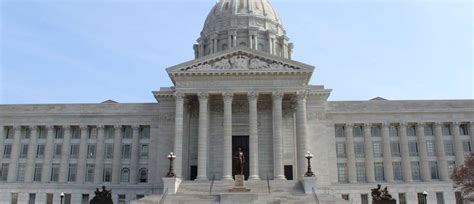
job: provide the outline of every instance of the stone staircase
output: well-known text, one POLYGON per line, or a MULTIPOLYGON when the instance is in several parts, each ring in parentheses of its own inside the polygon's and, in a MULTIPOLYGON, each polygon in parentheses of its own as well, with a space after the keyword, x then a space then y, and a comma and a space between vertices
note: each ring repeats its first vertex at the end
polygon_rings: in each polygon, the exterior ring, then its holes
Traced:
MULTIPOLYGON (((221 203, 225 204, 244 203, 269 204, 281 204, 279 203, 292 204, 316 203, 312 194, 304 194, 302 184, 298 181, 282 181, 274 180, 270 181, 270 194, 268 191, 268 186, 267 181, 263 180, 259 181, 246 181, 246 187, 252 190, 248 193, 229 193, 228 189, 232 188, 233 183, 229 181, 215 181, 210 195, 209 193, 211 182, 183 181, 180 186, 176 195, 166 195, 165 203, 180 204, 190 203, 201 204, 217 204, 221 203)), ((321 191, 316 191, 317 196, 320 204, 349 204, 349 202, 328 194, 321 191)), ((133 204, 157 204, 160 202, 162 195, 153 195, 131 202, 133 204)))

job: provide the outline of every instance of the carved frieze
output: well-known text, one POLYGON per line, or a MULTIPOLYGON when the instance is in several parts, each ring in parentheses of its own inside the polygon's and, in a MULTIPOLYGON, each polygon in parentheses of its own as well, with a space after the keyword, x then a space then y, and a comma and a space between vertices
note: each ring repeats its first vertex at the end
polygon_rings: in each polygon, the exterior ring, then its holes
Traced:
POLYGON ((159 113, 158 117, 160 122, 174 122, 175 120, 175 113, 173 112, 165 112, 163 113, 159 113))

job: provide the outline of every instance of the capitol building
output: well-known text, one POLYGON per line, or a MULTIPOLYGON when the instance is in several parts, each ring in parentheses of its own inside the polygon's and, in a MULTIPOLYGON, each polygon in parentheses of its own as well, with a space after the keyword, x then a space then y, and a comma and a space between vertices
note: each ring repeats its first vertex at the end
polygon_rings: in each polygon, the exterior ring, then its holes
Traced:
POLYGON ((367 101, 327 101, 332 91, 322 85, 309 85, 314 70, 314 66, 292 60, 292 52, 294 48, 275 9, 268 0, 220 0, 210 11, 197 42, 193 47, 195 59, 165 69, 174 84, 152 92, 156 103, 118 103, 112 100, 94 104, 0 105, 0 204, 60 204, 60 193, 64 193, 64 204, 87 204, 94 196, 94 190, 104 185, 111 190, 114 203, 159 203, 163 194, 163 178, 168 173, 169 163, 166 157, 171 151, 175 153, 174 169, 177 177, 183 180, 175 195, 168 195, 164 203, 222 203, 226 184, 231 187, 234 174, 234 156, 238 148, 242 148, 247 160, 244 171, 248 187, 256 198, 253 203, 314 203, 315 196, 323 203, 371 204, 370 190, 380 184, 387 187, 399 204, 423 204, 423 191, 428 192, 427 203, 448 204, 462 203, 462 195, 454 190, 450 176, 454 168, 464 162, 465 157, 474 151, 474 100, 422 100, 400 101, 377 98, 367 101), (305 155, 309 150, 313 155, 312 168, 317 180, 316 196, 305 194, 301 182, 307 167, 305 155))

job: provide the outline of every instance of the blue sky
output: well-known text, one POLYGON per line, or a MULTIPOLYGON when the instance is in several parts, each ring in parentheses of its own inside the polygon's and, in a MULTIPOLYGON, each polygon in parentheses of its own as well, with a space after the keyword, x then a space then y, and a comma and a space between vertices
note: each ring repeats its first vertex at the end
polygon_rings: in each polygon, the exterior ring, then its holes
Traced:
MULTIPOLYGON (((198 37, 207 14, 217 0, 42 0, 0 0, 0 47, 0 103, 6 104, 43 103, 97 103, 110 99, 120 102, 155 102, 151 92, 172 84, 165 72, 165 68, 193 59, 192 45, 198 37)), ((294 59, 317 67, 310 84, 323 85, 333 90, 330 100, 367 100, 378 96, 393 100, 446 99, 474 99, 473 24, 474 2, 469 0, 273 0, 272 4, 280 14, 288 35, 295 46, 294 59)))

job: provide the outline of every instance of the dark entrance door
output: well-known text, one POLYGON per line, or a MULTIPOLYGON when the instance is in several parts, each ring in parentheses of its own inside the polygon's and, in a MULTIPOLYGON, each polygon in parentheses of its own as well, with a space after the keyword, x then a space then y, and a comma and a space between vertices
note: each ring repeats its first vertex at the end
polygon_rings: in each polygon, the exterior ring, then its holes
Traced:
POLYGON ((197 176, 197 166, 191 166, 190 171, 190 180, 195 180, 197 176))
POLYGON ((240 147, 245 156, 245 162, 244 175, 246 180, 248 179, 249 175, 249 161, 253 158, 249 158, 249 136, 233 136, 232 141, 233 162, 232 163, 233 171, 232 175, 235 176, 236 171, 235 171, 237 163, 236 156, 237 158, 238 152, 238 148, 240 147))
POLYGON ((287 180, 293 180, 293 166, 291 165, 285 165, 284 168, 284 173, 287 180))

